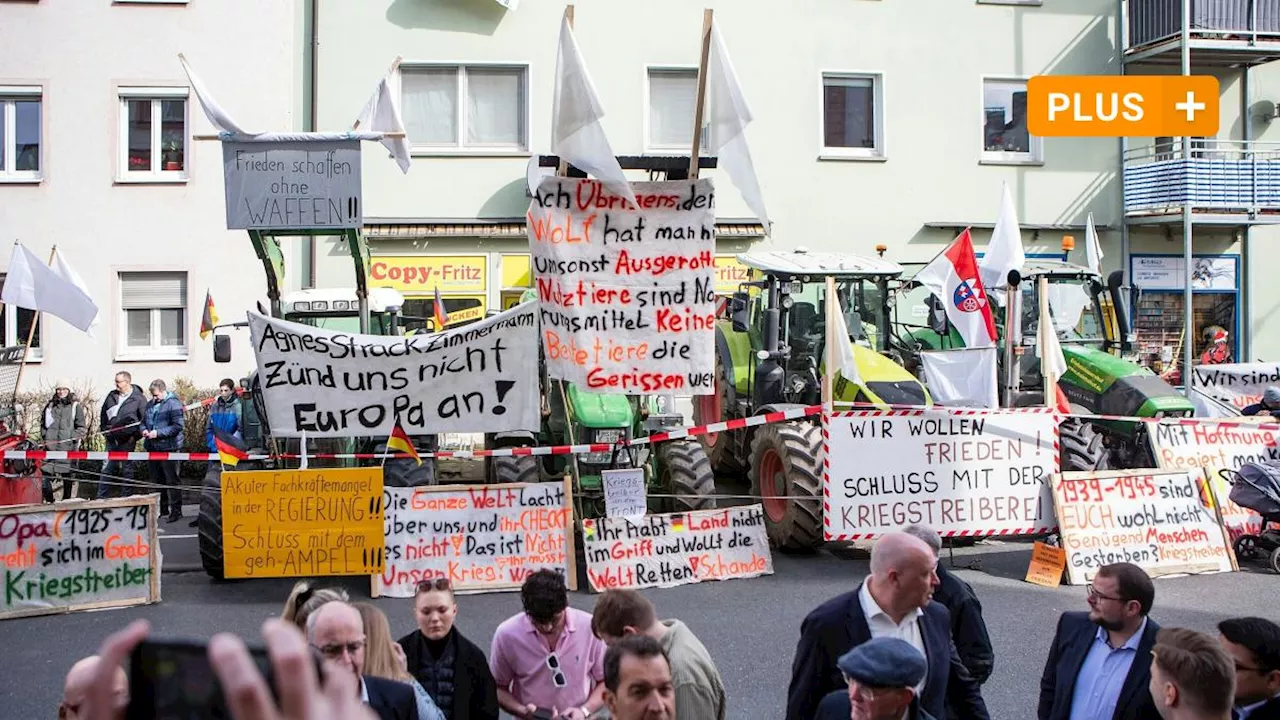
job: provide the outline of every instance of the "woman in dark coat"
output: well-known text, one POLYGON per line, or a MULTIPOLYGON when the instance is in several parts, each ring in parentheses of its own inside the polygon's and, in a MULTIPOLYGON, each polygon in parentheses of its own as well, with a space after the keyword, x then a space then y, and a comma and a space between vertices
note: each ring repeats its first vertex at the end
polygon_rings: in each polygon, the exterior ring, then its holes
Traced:
MULTIPOLYGON (((42 414, 42 437, 45 451, 64 451, 79 450, 87 432, 85 413, 83 408, 65 380, 57 380, 53 395, 44 407, 42 414)), ((53 480, 60 480, 62 484, 61 500, 70 499, 74 475, 74 462, 66 460, 49 460, 42 463, 43 487, 43 500, 47 503, 54 503, 53 480)))

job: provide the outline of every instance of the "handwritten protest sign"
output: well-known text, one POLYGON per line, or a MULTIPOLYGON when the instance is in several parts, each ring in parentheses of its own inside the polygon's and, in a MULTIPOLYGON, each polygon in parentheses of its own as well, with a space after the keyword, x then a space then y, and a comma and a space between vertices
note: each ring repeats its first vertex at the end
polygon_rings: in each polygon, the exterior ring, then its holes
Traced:
POLYGON ((374 579, 373 594, 395 597, 414 597, 416 583, 423 579, 448 577, 456 592, 482 592, 518 589, 527 576, 546 567, 566 573, 569 589, 577 590, 572 529, 572 500, 570 480, 561 482, 401 488, 387 488, 384 493, 387 510, 384 529, 388 561, 382 573, 374 579))
POLYGON ((492 432, 539 428, 537 306, 530 302, 470 325, 427 335, 392 337, 353 334, 317 328, 248 312, 271 433, 284 437, 349 437, 389 435, 397 417, 409 435, 477 431, 492 432))
POLYGON ((361 180, 361 153, 359 140, 324 141, 223 142, 225 197, 228 229, 359 228, 363 226, 361 180))
POLYGON ((708 394, 713 391, 715 310, 715 196, 710 179, 633 183, 638 209, 596 180, 544 177, 529 206, 527 220, 549 376, 581 384, 593 392, 626 394, 663 392, 684 395, 708 394))
POLYGON ((602 471, 602 477, 607 517, 639 517, 647 514, 647 498, 644 480, 644 468, 626 468, 602 471))
POLYGON ((1058 468, 1058 431, 1054 415, 1036 411, 937 410, 921 411, 861 411, 832 413, 827 422, 824 488, 824 539, 841 541, 878 536, 909 523, 926 522, 944 535, 1011 535, 1047 532, 1055 523, 1048 479, 1058 468))
POLYGON ((227 578, 373 575, 384 567, 382 470, 376 467, 244 471, 222 473, 222 502, 224 573, 227 578))
POLYGON ((109 500, 0 508, 0 559, 4 567, 4 589, 0 619, 155 603, 160 601, 160 550, 156 530, 158 497, 151 495, 109 500))
POLYGON ((594 591, 628 588, 671 587, 705 581, 755 577, 773 573, 772 557, 765 528, 762 505, 756 504, 722 509, 645 516, 637 519, 621 517, 584 519, 582 524, 589 582, 594 591))
POLYGON ((1209 503, 1202 495, 1198 472, 1128 471, 1055 473, 1052 484, 1063 546, 1066 550, 1068 582, 1076 585, 1090 582, 1100 567, 1117 562, 1129 562, 1142 568, 1150 575, 1233 571, 1231 554, 1226 539, 1209 503))
POLYGON ((1197 392, 1222 403, 1237 413, 1252 404, 1259 403, 1266 388, 1273 385, 1280 385, 1280 363, 1272 362, 1259 362, 1193 366, 1195 377, 1194 387, 1197 392))
POLYGON ((1241 534, 1259 532, 1262 525, 1261 517, 1256 513, 1229 500, 1230 484, 1221 475, 1222 469, 1237 471, 1244 463, 1280 460, 1280 430, 1253 427, 1247 422, 1227 423, 1209 421, 1200 423, 1149 423, 1150 437, 1160 469, 1202 471, 1210 483, 1214 498, 1220 503, 1223 522, 1233 540, 1241 534))

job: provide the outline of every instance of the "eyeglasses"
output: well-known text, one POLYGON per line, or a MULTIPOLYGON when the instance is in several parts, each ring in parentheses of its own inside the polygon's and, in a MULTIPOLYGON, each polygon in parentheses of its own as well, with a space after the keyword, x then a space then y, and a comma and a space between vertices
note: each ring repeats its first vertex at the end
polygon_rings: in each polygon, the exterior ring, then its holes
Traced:
POLYGON ((417 583, 416 588, 417 592, 442 591, 446 591, 451 590, 451 582, 449 578, 445 577, 438 577, 440 578, 426 579, 422 580, 417 583))
POLYGON ((344 651, 353 656, 359 652, 365 647, 366 641, 362 640, 346 643, 339 643, 322 646, 314 646, 326 657, 335 659, 341 657, 344 651))
POLYGON ((858 681, 847 674, 842 673, 846 684, 850 686, 857 684, 858 688, 855 694, 864 702, 868 703, 873 702, 883 694, 892 690, 894 688, 877 688, 859 683, 858 681))
POLYGON ((1261 668, 1242 665, 1237 662, 1235 665, 1235 669, 1237 673, 1247 671, 1259 673, 1263 673, 1264 672, 1261 668))
POLYGON ((553 671, 553 682, 557 688, 564 688, 567 684, 567 680, 563 672, 557 654, 551 651, 546 660, 547 667, 553 671))
POLYGON ((1094 585, 1091 582, 1087 587, 1088 596, 1092 598, 1111 600, 1118 602, 1128 602, 1125 598, 1110 596, 1102 594, 1095 589, 1094 585))

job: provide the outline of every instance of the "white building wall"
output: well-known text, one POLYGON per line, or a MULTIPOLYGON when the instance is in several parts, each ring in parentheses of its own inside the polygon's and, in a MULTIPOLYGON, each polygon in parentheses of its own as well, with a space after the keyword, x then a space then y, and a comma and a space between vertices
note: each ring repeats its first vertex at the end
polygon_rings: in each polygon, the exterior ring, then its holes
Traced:
MULTIPOLYGON (((182 182, 122 183, 120 86, 188 87, 177 54, 183 52, 212 94, 237 121, 250 128, 285 130, 296 128, 301 75, 297 8, 294 0, 197 0, 164 4, 124 1, 44 0, 37 3, 0 3, 0 86, 39 85, 43 91, 42 178, 39 182, 0 183, 0 239, 18 239, 44 260, 55 243, 82 275, 101 311, 102 326, 93 339, 51 315, 41 322, 44 357, 24 375, 23 389, 47 388, 60 376, 95 387, 104 396, 117 369, 128 370, 143 387, 152 379, 190 378, 202 387, 212 387, 224 376, 241 377, 254 363, 245 331, 233 331, 234 357, 230 365, 217 365, 212 360, 212 338, 201 340, 198 333, 207 289, 212 293, 221 321, 244 320, 244 311, 266 297, 264 275, 244 231, 226 231, 220 143, 191 141, 191 134, 214 132, 192 96, 186 105, 187 174, 182 182), (126 353, 119 271, 177 270, 187 273, 184 347, 151 354, 126 353)), ((7 242, 0 263, 9 263, 7 242)))

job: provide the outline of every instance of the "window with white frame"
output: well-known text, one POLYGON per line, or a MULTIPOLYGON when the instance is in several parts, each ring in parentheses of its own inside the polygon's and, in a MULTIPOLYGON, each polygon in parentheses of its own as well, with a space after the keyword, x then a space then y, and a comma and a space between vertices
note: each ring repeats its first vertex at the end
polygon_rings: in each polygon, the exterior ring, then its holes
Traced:
MULTIPOLYGON (((36 311, 0 303, 0 346, 9 347, 26 344, 36 317, 36 311)), ((41 360, 43 356, 42 345, 43 323, 36 326, 36 331, 31 338, 31 348, 27 356, 28 361, 41 360)), ((5 276, 0 275, 0 289, 3 288, 5 276)))
POLYGON ((37 86, 29 87, 0 86, 0 180, 37 180, 41 179, 42 159, 42 88, 37 86))
POLYGON ((1043 159, 1040 139, 1029 134, 1027 120, 1027 84, 1025 80, 998 79, 983 79, 983 160, 993 162, 1039 162, 1043 159))
POLYGON ((407 135, 412 147, 419 150, 440 151, 525 152, 529 146, 527 68, 522 66, 483 65, 421 66, 400 65, 401 107, 407 135))
POLYGON ((185 357, 187 353, 187 274, 183 272, 121 272, 119 276, 121 319, 122 355, 177 357, 185 357))
MULTIPOLYGON (((648 90, 648 107, 646 149, 653 151, 672 151, 688 153, 691 149, 693 124, 695 119, 697 92, 697 69, 679 68, 649 68, 647 72, 648 90)), ((703 126, 700 142, 700 154, 708 154, 711 143, 709 104, 704 100, 703 126)))
POLYGON ((882 79, 878 74, 852 73, 823 73, 822 134, 822 155, 826 157, 847 158, 884 158, 882 79))
POLYGON ((123 88, 119 91, 120 107, 120 175, 123 180, 182 180, 187 178, 187 164, 189 153, 187 88, 123 88))

